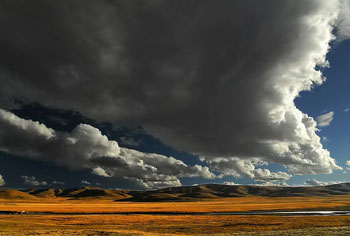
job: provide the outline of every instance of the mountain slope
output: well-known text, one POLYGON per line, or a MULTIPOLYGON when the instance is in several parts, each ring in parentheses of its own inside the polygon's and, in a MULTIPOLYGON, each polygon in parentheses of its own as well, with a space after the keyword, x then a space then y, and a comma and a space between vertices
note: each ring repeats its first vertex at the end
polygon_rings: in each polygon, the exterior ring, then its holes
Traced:
POLYGON ((37 200, 37 197, 36 197, 25 192, 20 191, 18 190, 4 189, 0 189, 0 199, 17 200, 37 200))
POLYGON ((130 198, 132 196, 128 195, 128 190, 107 190, 99 188, 89 187, 85 187, 81 188, 64 189, 61 193, 57 194, 57 197, 68 197, 74 199, 78 199, 85 198, 83 199, 94 198, 101 198, 99 199, 107 198, 111 198, 119 200, 120 199, 130 198))
POLYGON ((148 191, 130 191, 129 193, 133 197, 127 200, 136 201, 160 201, 175 200, 182 201, 206 198, 233 197, 256 196, 281 197, 302 196, 317 196, 340 195, 350 194, 350 183, 344 183, 342 184, 338 184, 325 186, 303 187, 288 187, 266 186, 238 185, 231 185, 209 184, 198 186, 188 186, 167 188, 158 190, 148 191), (166 196, 171 196, 170 198, 164 197, 166 196))
POLYGON ((59 198, 64 198, 74 200, 84 199, 87 200, 101 199, 121 201, 142 201, 146 202, 159 201, 195 201, 201 199, 210 199, 226 197, 264 196, 273 197, 315 196, 344 195, 350 194, 350 183, 342 183, 333 185, 309 187, 305 186, 301 187, 288 187, 266 186, 240 185, 231 185, 209 184, 198 186, 191 186, 173 187, 156 190, 142 191, 116 190, 109 190, 98 188, 90 187, 63 189, 28 189, 20 191, 18 190, 0 189, 0 199, 16 199, 39 200, 44 198, 48 199, 59 198))

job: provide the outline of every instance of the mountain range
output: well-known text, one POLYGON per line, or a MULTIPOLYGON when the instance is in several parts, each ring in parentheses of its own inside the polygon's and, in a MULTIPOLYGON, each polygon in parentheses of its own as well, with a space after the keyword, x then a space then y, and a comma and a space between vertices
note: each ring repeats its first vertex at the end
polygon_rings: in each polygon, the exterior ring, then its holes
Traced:
POLYGON ((64 189, 55 189, 51 188, 45 189, 26 189, 22 190, 4 189, 0 189, 0 199, 27 200, 39 200, 44 198, 51 199, 56 199, 58 198, 76 200, 83 199, 89 200, 98 199, 108 199, 118 201, 139 201, 143 202, 164 201, 194 201, 204 199, 232 197, 261 196, 276 197, 315 196, 345 195, 350 194, 350 183, 337 184, 324 186, 314 186, 290 187, 268 186, 238 185, 207 184, 196 186, 171 187, 162 189, 142 191, 126 190, 113 190, 94 187, 88 187, 64 189))

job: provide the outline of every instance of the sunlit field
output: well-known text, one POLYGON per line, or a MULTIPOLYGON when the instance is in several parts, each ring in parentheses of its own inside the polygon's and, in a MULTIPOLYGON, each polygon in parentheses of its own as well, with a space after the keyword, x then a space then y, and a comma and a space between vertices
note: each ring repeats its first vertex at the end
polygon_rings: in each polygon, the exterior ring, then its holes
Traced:
POLYGON ((248 197, 226 198, 220 198, 197 201, 185 202, 136 202, 105 200, 95 200, 97 199, 85 200, 51 199, 35 200, 31 201, 27 200, 4 200, 0 199, 0 211, 15 211, 38 212, 69 213, 105 213, 128 212, 222 212, 243 211, 266 210, 300 210, 304 209, 325 210, 329 209, 334 210, 350 210, 350 196, 346 195, 340 196, 308 197, 248 197))
POLYGON ((240 216, 226 215, 171 215, 171 213, 182 212, 190 213, 197 212, 221 212, 265 210, 327 210, 348 210, 350 205, 350 196, 341 196, 317 197, 247 197, 225 198, 188 202, 122 202, 110 200, 88 200, 46 199, 42 201, 0 200, 0 211, 24 211, 30 214, 6 215, 0 215, 0 235, 209 235, 279 235, 283 234, 292 235, 345 235, 350 234, 350 216, 268 216, 260 215, 250 216, 244 215, 240 216), (128 214, 124 215, 110 214, 92 214, 96 213, 123 213, 142 213, 146 214, 128 214), (62 215, 54 214, 30 215, 35 212, 40 213, 69 213, 62 215), (160 215, 150 215, 150 212, 167 212, 170 214, 160 215), (78 215, 73 213, 85 213, 86 215, 78 215))
POLYGON ((348 235, 344 232, 350 233, 350 217, 345 216, 299 217, 257 216, 160 216, 138 215, 95 215, 81 216, 73 215, 62 216, 52 215, 40 216, 18 215, 12 215, 10 216, 0 216, 0 228, 1 235, 208 235, 232 235, 236 234, 240 235, 245 234, 272 234, 273 232, 278 235, 287 230, 291 232, 310 232, 320 232, 315 235, 332 235, 331 232, 340 233, 339 235, 348 235), (321 234, 321 232, 329 232, 326 234, 321 234))

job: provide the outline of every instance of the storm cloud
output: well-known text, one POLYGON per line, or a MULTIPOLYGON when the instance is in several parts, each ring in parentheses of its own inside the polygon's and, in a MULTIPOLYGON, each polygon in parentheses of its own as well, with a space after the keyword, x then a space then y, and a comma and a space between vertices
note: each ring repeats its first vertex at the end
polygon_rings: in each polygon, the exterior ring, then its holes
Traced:
POLYGON ((39 186, 44 186, 48 185, 47 181, 41 181, 36 178, 37 177, 31 176, 22 176, 20 177, 24 180, 24 184, 26 185, 39 186))
MULTIPOLYGON (((325 79, 319 69, 328 65, 326 58, 330 42, 336 38, 332 33, 336 26, 339 39, 347 38, 348 19, 344 13, 344 6, 348 6, 348 1, 289 0, 245 1, 93 1, 8 1, 0 2, 0 84, 0 106, 5 109, 12 109, 18 100, 27 103, 36 102, 49 107, 75 110, 92 119, 126 125, 140 125, 150 134, 167 144, 180 150, 198 155, 215 170, 234 176, 243 174, 264 179, 287 179, 292 174, 330 173, 339 168, 330 154, 322 145, 316 131, 317 122, 295 106, 294 101, 301 91, 311 90, 313 86, 322 84, 325 79), (283 164, 290 173, 272 173, 262 169, 256 169, 252 161, 257 159, 264 162, 273 162, 283 164), (230 171, 225 164, 233 167, 230 171)), ((42 125, 36 124, 36 134, 28 144, 17 142, 18 138, 13 137, 14 147, 4 139, 6 149, 36 158, 51 158, 44 152, 52 149, 51 141, 59 147, 78 147, 67 154, 55 148, 60 157, 50 161, 73 168, 80 168, 82 163, 89 163, 86 167, 91 168, 94 174, 109 175, 115 173, 141 181, 146 186, 168 184, 179 185, 178 176, 195 176, 212 177, 210 170, 200 166, 188 166, 177 159, 154 154, 145 154, 133 150, 120 148, 117 143, 106 140, 96 129, 88 125, 79 125, 69 134, 61 134, 42 125), (98 141, 92 146, 88 136, 96 137, 98 141), (40 143, 45 143, 43 147, 33 149, 40 143)))

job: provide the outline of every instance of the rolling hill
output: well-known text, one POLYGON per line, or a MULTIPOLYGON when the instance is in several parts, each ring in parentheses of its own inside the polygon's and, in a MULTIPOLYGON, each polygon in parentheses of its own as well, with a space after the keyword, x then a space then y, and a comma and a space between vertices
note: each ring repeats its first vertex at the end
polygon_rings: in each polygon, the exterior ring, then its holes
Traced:
POLYGON ((37 199, 37 197, 25 192, 17 190, 7 189, 0 189, 0 199, 17 200, 33 200, 37 199))
POLYGON ((205 198, 233 197, 256 196, 279 197, 306 196, 317 196, 340 195, 350 194, 350 183, 338 184, 325 186, 303 187, 288 187, 266 186, 240 185, 231 185, 209 184, 198 186, 171 187, 158 190, 146 191, 130 191, 129 193, 132 197, 126 200, 133 201, 159 201, 176 200, 180 201, 193 200, 205 198))
POLYGON ((0 199, 8 199, 39 200, 44 198, 48 199, 59 198, 63 198, 72 200, 87 199, 108 199, 118 201, 142 201, 146 202, 161 201, 195 201, 199 199, 209 199, 227 197, 263 196, 274 197, 316 196, 343 195, 350 194, 350 183, 343 183, 335 185, 307 187, 308 186, 298 187, 257 186, 249 185, 230 185, 208 184, 197 186, 192 186, 172 187, 155 190, 141 191, 119 190, 108 190, 100 188, 90 187, 63 189, 30 189, 22 190, 0 189, 0 199))

